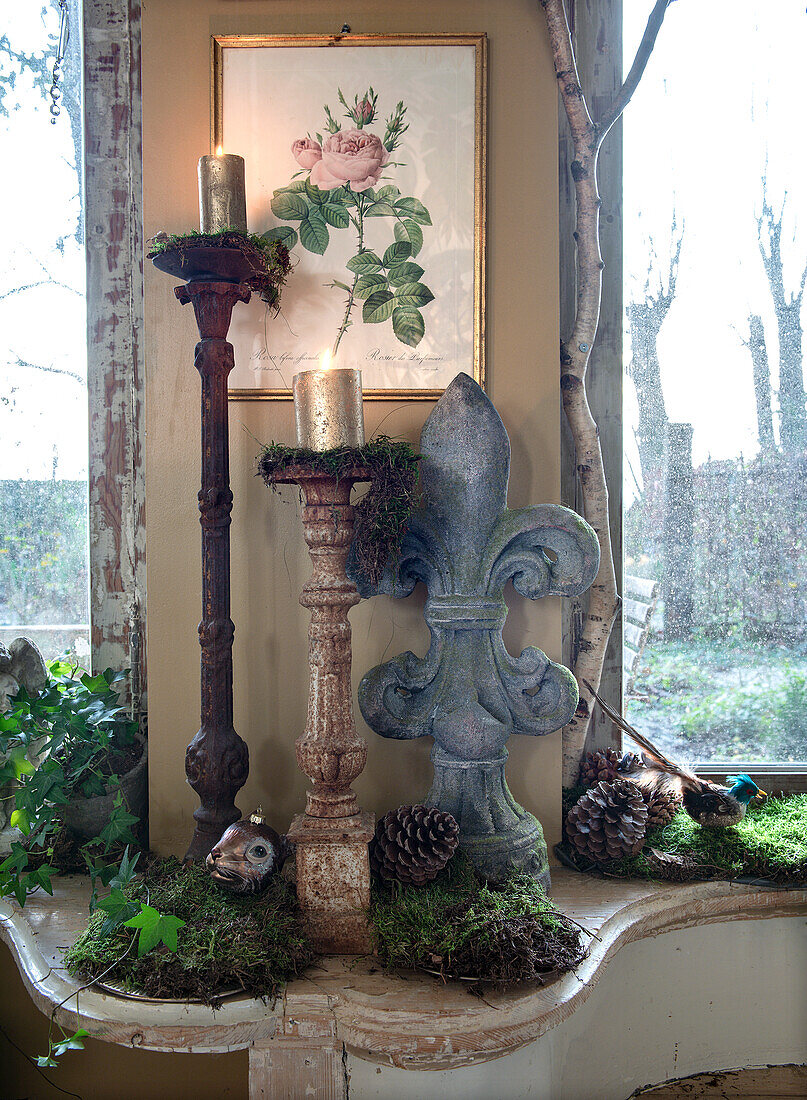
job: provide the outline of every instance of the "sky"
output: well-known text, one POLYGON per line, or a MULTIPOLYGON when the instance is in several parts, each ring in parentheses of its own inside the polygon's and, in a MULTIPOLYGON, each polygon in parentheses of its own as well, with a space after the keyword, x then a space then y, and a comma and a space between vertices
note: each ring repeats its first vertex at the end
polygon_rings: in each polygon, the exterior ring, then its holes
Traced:
MULTIPOLYGON (((783 246, 786 285, 796 288, 807 257, 807 229, 796 222, 807 208, 807 159, 803 137, 803 73, 807 47, 807 17, 804 0, 677 0, 669 8, 645 76, 624 116, 625 302, 642 289, 648 268, 649 241, 653 241, 662 257, 668 251, 673 210, 685 227, 677 294, 659 338, 662 384, 670 420, 694 424, 693 457, 696 466, 708 458, 751 457, 758 451, 751 359, 742 342, 751 310, 763 316, 775 389, 778 346, 769 289, 758 250, 756 218, 761 198, 761 178, 768 164, 768 195, 776 211, 787 196, 783 246)), ((648 0, 625 0, 625 66, 631 63, 651 6, 648 0)), ((637 417, 635 393, 628 378, 625 385, 625 438, 627 458, 638 476, 640 470, 633 434, 637 417)), ((637 488, 626 462, 626 508, 637 488)))
MULTIPOLYGON (((84 301, 85 269, 83 248, 73 238, 79 206, 69 120, 64 110, 52 126, 48 109, 29 72, 19 76, 7 99, 11 117, 0 117, 0 149, 3 155, 3 170, 0 174, 0 230, 5 247, 0 279, 0 479, 29 478, 87 478, 86 314, 84 301), (40 369, 18 365, 19 359, 40 369)), ((15 50, 54 53, 59 20, 48 4, 43 22, 44 2, 0 0, 0 33, 9 34, 15 50)), ((70 48, 78 48, 78 35, 74 35, 70 48)))

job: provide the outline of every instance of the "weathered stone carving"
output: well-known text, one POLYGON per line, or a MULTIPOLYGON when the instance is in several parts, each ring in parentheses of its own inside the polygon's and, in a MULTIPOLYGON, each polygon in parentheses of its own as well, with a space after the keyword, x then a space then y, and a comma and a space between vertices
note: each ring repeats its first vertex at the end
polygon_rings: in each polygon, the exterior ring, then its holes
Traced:
POLYGON ((434 782, 425 802, 451 813, 460 824, 460 843, 480 871, 490 879, 500 880, 511 866, 528 871, 549 887, 547 850, 539 822, 513 799, 505 781, 506 741, 513 732, 541 736, 559 728, 571 718, 577 703, 577 685, 571 672, 531 646, 515 658, 506 651, 501 635, 507 612, 503 594, 508 580, 525 598, 579 594, 591 585, 598 569, 599 549, 596 535, 584 520, 566 508, 550 505, 514 510, 505 507, 511 451, 507 433, 492 403, 470 376, 459 374, 444 393, 423 428, 420 447, 424 507, 413 515, 398 558, 376 589, 353 575, 362 596, 383 592, 399 599, 410 594, 419 580, 428 588, 425 615, 432 641, 425 659, 408 651, 366 673, 359 687, 359 704, 366 721, 379 735, 400 739, 433 736, 434 782))

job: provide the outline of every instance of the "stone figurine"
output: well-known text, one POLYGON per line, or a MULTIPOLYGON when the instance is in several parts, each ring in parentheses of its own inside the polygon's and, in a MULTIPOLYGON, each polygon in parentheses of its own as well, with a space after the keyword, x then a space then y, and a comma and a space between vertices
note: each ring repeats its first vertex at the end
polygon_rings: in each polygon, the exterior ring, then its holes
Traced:
POLYGON ((291 848, 285 836, 281 836, 266 824, 259 807, 257 812, 251 816, 248 822, 240 821, 229 826, 206 858, 206 865, 212 878, 218 883, 236 894, 260 893, 267 886, 270 878, 281 870, 290 852, 291 848))
POLYGON ((0 643, 0 714, 9 708, 9 701, 18 691, 21 685, 31 696, 46 687, 48 682, 48 671, 41 653, 36 644, 24 637, 18 637, 12 641, 8 647, 0 643))
POLYGON ((351 575, 363 597, 379 592, 405 598, 421 580, 429 592, 424 612, 432 640, 425 659, 408 652, 370 670, 359 684, 359 704, 366 722, 381 736, 398 739, 433 736, 434 783, 424 802, 452 814, 460 824, 460 843, 482 875, 493 881, 504 879, 510 868, 525 870, 549 887, 547 850, 539 822, 513 799, 505 780, 506 742, 512 733, 543 735, 562 727, 573 715, 578 699, 577 684, 570 670, 549 660, 541 650, 530 646, 517 657, 510 656, 501 637, 507 611, 503 595, 508 580, 519 594, 533 600, 549 595, 573 596, 587 590, 598 570, 599 550, 596 534, 582 518, 566 508, 549 504, 510 511, 506 505, 511 445, 501 420, 487 396, 467 374, 460 374, 450 384, 424 425, 420 442, 423 507, 412 516, 397 560, 389 563, 377 588, 352 571, 351 575))

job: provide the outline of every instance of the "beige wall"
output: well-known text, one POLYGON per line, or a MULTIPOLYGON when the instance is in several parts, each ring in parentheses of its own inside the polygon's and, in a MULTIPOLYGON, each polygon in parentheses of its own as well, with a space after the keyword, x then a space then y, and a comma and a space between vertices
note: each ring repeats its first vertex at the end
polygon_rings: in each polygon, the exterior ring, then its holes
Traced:
MULTIPOLYGON (((393 5, 384 0, 359 0, 344 8, 323 1, 143 0, 144 207, 146 236, 160 230, 181 231, 199 224, 194 166, 209 144, 209 38, 215 33, 336 32, 346 18, 355 32, 487 32, 489 39, 487 340, 489 391, 510 434, 514 456, 509 503, 516 507, 559 499, 559 436, 557 254, 557 111, 555 82, 540 6, 533 0, 419 0, 393 5)), ((199 480, 199 380, 192 363, 196 331, 191 311, 176 304, 171 280, 146 265, 148 643, 152 844, 161 852, 184 852, 197 799, 184 780, 183 751, 199 725, 197 628, 200 611, 200 538, 196 499, 199 480)), ((231 477, 235 500, 232 531, 232 616, 235 623, 235 726, 250 747, 250 777, 237 802, 245 813, 261 802, 272 824, 282 831, 304 802, 305 778, 297 771, 292 745, 304 724, 307 694, 306 615, 296 600, 309 571, 294 492, 272 497, 253 474, 259 441, 293 441, 291 403, 231 403, 231 477)), ((425 794, 430 781, 429 744, 387 742, 370 731, 356 718, 370 745, 368 766, 356 784, 362 806, 377 813, 425 794)), ((417 602, 376 598, 353 609, 354 684, 370 666, 408 648, 425 653, 427 634, 417 602)), ((514 795, 542 819, 550 844, 558 840, 560 801, 560 733, 541 739, 512 737, 508 773, 514 795)), ((555 659, 560 658, 560 608, 556 599, 533 605, 515 595, 505 635, 510 650, 536 643, 555 659)), ((385 417, 383 431, 415 441, 430 404, 368 403, 366 409, 368 436, 385 417)))

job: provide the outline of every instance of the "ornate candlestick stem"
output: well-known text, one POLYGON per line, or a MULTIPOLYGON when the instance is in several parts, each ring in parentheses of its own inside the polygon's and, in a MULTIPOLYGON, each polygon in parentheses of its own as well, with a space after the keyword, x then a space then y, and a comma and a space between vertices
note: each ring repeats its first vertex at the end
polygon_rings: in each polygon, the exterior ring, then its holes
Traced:
POLYGON ((248 748, 233 728, 232 650, 234 627, 230 617, 230 530, 232 498, 229 482, 228 375, 234 366, 233 346, 225 340, 234 304, 250 300, 250 288, 237 282, 199 279, 174 289, 181 304, 192 302, 201 339, 195 350, 195 365, 202 379, 202 473, 199 504, 202 533, 203 609, 199 630, 201 653, 201 726, 186 751, 185 768, 188 781, 201 800, 194 814, 196 824, 185 861, 203 861, 227 827, 241 816, 233 801, 236 793, 243 785, 248 775, 248 748))
POLYGON ((345 569, 353 531, 353 509, 349 502, 353 482, 369 479, 369 471, 359 467, 335 476, 302 467, 289 467, 270 479, 277 483, 299 483, 304 495, 303 528, 314 572, 303 588, 299 603, 312 611, 308 635, 311 679, 306 726, 295 745, 298 764, 311 781, 305 813, 295 817, 287 835, 296 845, 298 899, 316 948, 325 953, 362 953, 373 949, 365 914, 371 896, 367 847, 374 825, 372 814, 360 811, 351 785, 366 765, 367 746, 356 730, 353 713, 351 677, 351 632, 347 612, 360 598, 345 569))

